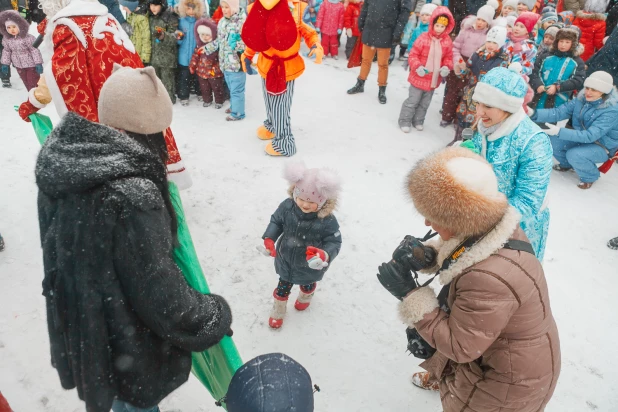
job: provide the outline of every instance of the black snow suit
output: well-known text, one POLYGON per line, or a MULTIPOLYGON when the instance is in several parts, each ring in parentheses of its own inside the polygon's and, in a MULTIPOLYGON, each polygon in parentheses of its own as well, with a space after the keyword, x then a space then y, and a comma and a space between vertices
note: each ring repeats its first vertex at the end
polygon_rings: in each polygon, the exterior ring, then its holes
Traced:
POLYGON ((316 270, 309 267, 306 258, 306 250, 309 245, 323 250, 328 253, 330 263, 338 255, 342 241, 337 220, 332 213, 335 205, 334 201, 328 200, 320 211, 316 213, 305 213, 298 207, 293 199, 289 198, 280 204, 278 208, 272 216, 269 224, 262 238, 269 238, 277 242, 275 264, 276 272, 282 280, 298 285, 307 285, 321 280, 328 269, 330 265, 321 270, 316 270))
POLYGON ((230 330, 231 312, 226 300, 216 295, 203 295, 189 287, 172 257, 173 241, 170 216, 162 196, 165 179, 165 167, 159 156, 125 134, 85 119, 69 112, 54 130, 40 152, 36 167, 36 182, 39 188, 38 207, 44 268, 43 293, 46 299, 52 365, 57 369, 63 389, 77 388, 79 397, 85 401, 87 412, 109 412, 115 397, 141 408, 152 407, 187 380, 191 367, 191 351, 202 351, 215 344, 230 330))

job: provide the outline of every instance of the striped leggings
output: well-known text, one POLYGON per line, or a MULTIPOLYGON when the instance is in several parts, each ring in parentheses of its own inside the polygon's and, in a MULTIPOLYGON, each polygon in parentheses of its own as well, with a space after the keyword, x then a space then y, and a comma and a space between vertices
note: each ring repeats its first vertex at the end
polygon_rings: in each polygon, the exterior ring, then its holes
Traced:
POLYGON ((287 89, 284 93, 277 95, 272 95, 266 92, 266 80, 262 77, 263 94, 266 108, 267 118, 264 122, 265 129, 276 135, 272 141, 273 148, 278 152, 286 156, 293 156, 296 152, 296 148, 293 134, 291 128, 290 112, 294 91, 294 80, 287 82, 287 89))

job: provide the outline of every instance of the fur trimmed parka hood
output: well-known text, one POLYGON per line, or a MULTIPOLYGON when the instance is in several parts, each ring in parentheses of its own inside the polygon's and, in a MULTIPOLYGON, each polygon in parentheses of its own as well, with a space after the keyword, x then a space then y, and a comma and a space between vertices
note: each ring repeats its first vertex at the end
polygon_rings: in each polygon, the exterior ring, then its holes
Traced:
POLYGON ((572 44, 570 50, 566 53, 573 57, 577 57, 581 55, 584 49, 583 46, 579 42, 579 32, 576 26, 569 27, 565 27, 559 30, 556 35, 553 43, 550 49, 550 53, 554 54, 561 53, 558 48, 558 44, 560 40, 571 40, 572 44))
POLYGON ((24 38, 28 35, 29 25, 27 21, 16 11, 12 10, 8 10, 0 13, 0 35, 6 38, 15 38, 6 31, 6 22, 11 21, 15 22, 19 29, 19 34, 14 37, 20 38, 24 38))
POLYGON ((35 172, 37 184, 42 191, 53 197, 60 197, 66 194, 84 192, 113 180, 137 176, 143 176, 155 182, 164 181, 166 171, 162 161, 153 153, 125 134, 109 127, 89 121, 70 111, 53 130, 49 138, 41 150, 37 163, 35 172))
MULTIPOLYGON (((604 21, 606 17, 605 15, 609 1, 607 0, 586 0, 583 9, 584 12, 592 13, 603 16, 604 21)), ((580 11, 577 13, 577 17, 580 17, 580 11)), ((600 20, 602 18, 596 18, 600 20)))
POLYGON ((577 12, 576 17, 576 18, 592 20, 605 21, 607 17, 604 13, 588 12, 586 12, 581 10, 577 12))
MULTIPOLYGON (((317 217, 321 219, 333 214, 337 210, 338 204, 338 199, 336 198, 334 199, 328 199, 323 206, 319 209, 317 213, 317 217)), ((288 194, 290 199, 294 200, 293 192, 294 192, 295 185, 290 185, 288 189, 288 194)))
POLYGON ((212 19, 205 17, 206 18, 201 18, 196 21, 194 29, 195 36, 196 42, 198 47, 203 47, 205 44, 201 39, 198 32, 198 28, 201 26, 206 26, 211 30, 212 36, 213 41, 217 39, 217 25, 212 19))

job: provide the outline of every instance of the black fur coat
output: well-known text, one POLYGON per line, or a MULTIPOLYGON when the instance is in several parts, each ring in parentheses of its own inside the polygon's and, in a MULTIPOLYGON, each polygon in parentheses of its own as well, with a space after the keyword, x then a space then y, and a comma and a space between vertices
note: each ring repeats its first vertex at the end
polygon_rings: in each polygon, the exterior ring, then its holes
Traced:
POLYGON ((165 167, 158 156, 125 134, 69 113, 54 130, 40 152, 36 167, 36 181, 39 188, 38 210, 45 271, 43 290, 46 301, 52 364, 58 371, 64 389, 77 388, 79 397, 85 401, 87 412, 108 412, 115 397, 141 408, 152 407, 187 380, 191 366, 191 351, 202 351, 218 342, 230 330, 231 312, 224 299, 216 295, 203 295, 190 288, 172 258, 173 242, 170 219, 160 188, 165 181, 165 167))

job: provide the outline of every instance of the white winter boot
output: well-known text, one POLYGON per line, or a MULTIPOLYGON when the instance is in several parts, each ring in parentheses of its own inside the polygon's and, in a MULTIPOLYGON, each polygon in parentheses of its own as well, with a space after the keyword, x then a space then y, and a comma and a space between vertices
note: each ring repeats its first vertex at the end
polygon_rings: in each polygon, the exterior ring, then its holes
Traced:
POLYGON ((273 293, 274 301, 273 307, 270 314, 269 322, 269 326, 274 329, 278 329, 282 326, 284 317, 286 313, 287 305, 288 298, 282 298, 276 294, 277 290, 276 288, 273 293))
POLYGON ((317 287, 317 283, 312 289, 311 291, 307 293, 305 292, 301 289, 298 296, 294 306, 296 310, 301 311, 303 311, 309 307, 314 294, 317 287))

